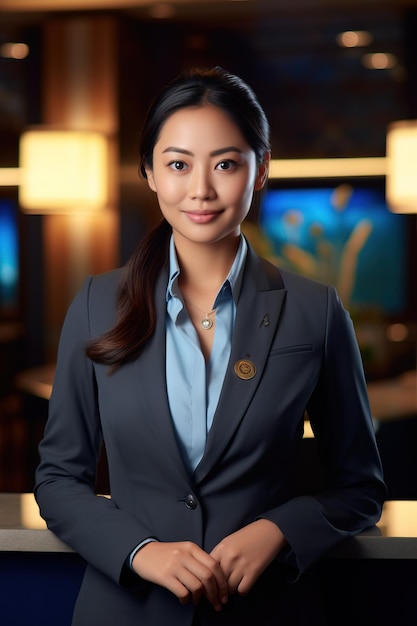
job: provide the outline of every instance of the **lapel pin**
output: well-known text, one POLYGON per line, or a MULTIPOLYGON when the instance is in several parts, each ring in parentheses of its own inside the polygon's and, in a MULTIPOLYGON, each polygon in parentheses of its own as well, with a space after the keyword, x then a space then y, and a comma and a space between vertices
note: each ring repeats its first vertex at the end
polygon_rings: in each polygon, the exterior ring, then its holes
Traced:
POLYGON ((256 368, 254 364, 249 360, 242 359, 236 362, 234 366, 234 372, 240 379, 244 380, 248 380, 253 378, 256 374, 256 368))

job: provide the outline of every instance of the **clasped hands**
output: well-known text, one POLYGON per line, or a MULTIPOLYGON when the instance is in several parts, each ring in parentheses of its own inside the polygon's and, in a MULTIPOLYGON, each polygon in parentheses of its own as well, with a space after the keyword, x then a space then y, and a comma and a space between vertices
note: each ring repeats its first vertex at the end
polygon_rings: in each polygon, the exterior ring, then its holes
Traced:
POLYGON ((196 605, 204 594, 217 612, 227 603, 230 594, 246 595, 250 590, 260 575, 273 560, 286 543, 285 537, 275 523, 265 519, 260 519, 225 537, 209 554, 193 542, 150 542, 135 554, 132 565, 135 572, 144 579, 164 587, 172 592, 183 605, 191 601, 196 605))

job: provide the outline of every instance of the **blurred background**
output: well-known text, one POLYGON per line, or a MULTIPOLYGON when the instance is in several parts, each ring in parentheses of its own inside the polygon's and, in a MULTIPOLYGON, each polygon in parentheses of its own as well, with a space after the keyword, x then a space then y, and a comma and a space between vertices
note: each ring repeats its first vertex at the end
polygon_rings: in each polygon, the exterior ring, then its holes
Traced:
POLYGON ((249 223, 245 232, 256 248, 277 264, 336 285, 353 318, 363 358, 378 439, 391 499, 416 499, 417 419, 416 361, 417 284, 416 223, 417 148, 387 151, 389 132, 399 128, 414 140, 417 121, 417 0, 169 0, 0 0, 0 492, 32 491, 38 444, 45 423, 59 335, 66 309, 87 274, 102 272, 125 263, 143 234, 160 217, 153 197, 137 173, 137 141, 144 115, 154 93, 184 68, 199 65, 220 65, 246 79, 258 96, 271 122, 273 166, 258 228, 249 223), (387 185, 394 170, 403 173, 399 192, 415 183, 405 205, 387 185), (85 190, 77 189, 85 177, 85 190))

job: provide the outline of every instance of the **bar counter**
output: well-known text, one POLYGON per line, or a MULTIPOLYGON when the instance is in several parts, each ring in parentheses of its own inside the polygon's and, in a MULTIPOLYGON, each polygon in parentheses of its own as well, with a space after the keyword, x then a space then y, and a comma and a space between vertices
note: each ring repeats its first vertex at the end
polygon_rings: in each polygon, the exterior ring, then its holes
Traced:
MULTIPOLYGON (((338 545, 313 570, 313 575, 318 577, 328 619, 327 623, 318 626, 382 626, 386 624, 398 626, 417 626, 417 603, 415 596, 417 585, 417 502, 408 490, 401 500, 390 500, 385 503, 381 520, 377 525, 338 545)), ((72 611, 85 568, 83 559, 48 530, 40 516, 32 494, 0 494, 0 624, 6 626, 70 626, 72 611)), ((403 420, 413 422, 417 413, 417 377, 415 371, 392 380, 371 383, 368 388, 372 412, 377 430, 383 427, 400 425, 403 420)), ((16 381, 16 386, 24 395, 41 403, 39 413, 31 407, 27 414, 30 429, 38 422, 43 425, 46 420, 47 406, 52 386, 54 365, 22 372, 16 381)), ((320 474, 311 430, 307 419, 303 442, 300 478, 303 488, 316 488, 316 479, 320 474)), ((28 451, 30 478, 38 460, 33 450, 37 435, 29 437, 32 446, 28 451)), ((412 483, 414 495, 417 477, 413 460, 412 469, 402 474, 401 482, 412 483)), ((402 449, 393 438, 397 465, 401 465, 402 449)), ((102 480, 97 487, 103 493, 107 492, 106 480, 102 480)), ((312 621, 308 626, 317 626, 312 621)))
MULTIPOLYGON (((417 604, 414 596, 417 585, 417 501, 386 501, 380 521, 377 525, 345 541, 326 556, 312 571, 318 578, 328 619, 326 626, 352 626, 383 626, 387 624, 406 626, 417 624, 417 604)), ((33 493, 21 494, 3 493, 0 498, 0 623, 6 626, 70 626, 73 607, 81 582, 85 566, 83 559, 47 529, 39 514, 33 493)))
POLYGON ((73 609, 86 564, 81 557, 49 531, 41 518, 32 493, 23 494, 3 493, 0 497, 0 625, 6 626, 70 626, 73 609))

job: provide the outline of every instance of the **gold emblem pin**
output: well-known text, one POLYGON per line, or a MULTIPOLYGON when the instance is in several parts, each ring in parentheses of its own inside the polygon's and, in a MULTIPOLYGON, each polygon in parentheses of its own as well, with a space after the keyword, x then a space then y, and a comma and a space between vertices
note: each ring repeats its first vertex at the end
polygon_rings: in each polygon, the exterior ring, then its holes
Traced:
POLYGON ((252 362, 248 360, 243 359, 236 362, 234 366, 234 371, 237 376, 243 380, 248 380, 253 378, 256 374, 256 367, 252 362))

